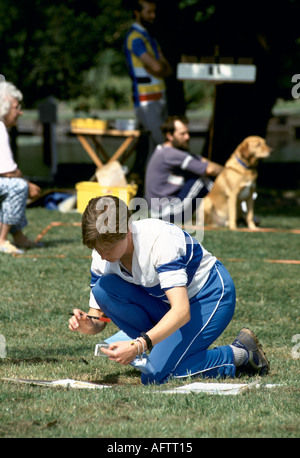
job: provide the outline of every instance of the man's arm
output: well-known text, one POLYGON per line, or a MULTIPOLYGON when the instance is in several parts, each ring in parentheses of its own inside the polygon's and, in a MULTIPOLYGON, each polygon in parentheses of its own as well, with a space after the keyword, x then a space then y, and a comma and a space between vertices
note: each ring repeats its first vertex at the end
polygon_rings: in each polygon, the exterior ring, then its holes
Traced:
POLYGON ((216 176, 223 170, 223 166, 219 164, 208 160, 204 158, 202 158, 202 161, 207 162, 206 175, 211 176, 216 176))
POLYGON ((172 169, 177 166, 184 170, 200 176, 216 176, 223 170, 223 166, 217 163, 210 161, 207 159, 199 156, 195 156, 187 152, 179 150, 175 148, 176 149, 172 149, 172 154, 165 155, 165 160, 172 169))
POLYGON ((142 61, 147 71, 154 76, 158 77, 165 78, 171 75, 172 71, 172 69, 170 65, 163 55, 161 53, 159 59, 157 59, 147 52, 143 53, 139 57, 142 61))

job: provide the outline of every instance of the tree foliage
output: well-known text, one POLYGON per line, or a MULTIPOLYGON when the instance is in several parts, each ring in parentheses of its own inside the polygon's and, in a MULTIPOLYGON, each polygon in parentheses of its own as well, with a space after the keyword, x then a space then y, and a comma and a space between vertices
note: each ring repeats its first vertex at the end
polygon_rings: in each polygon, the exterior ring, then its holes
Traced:
MULTIPOLYGON (((9 81, 13 81, 24 93, 27 106, 32 106, 51 94, 61 100, 74 99, 81 95, 88 97, 96 93, 102 102, 109 93, 110 100, 115 99, 117 104, 128 103, 128 97, 123 98, 121 93, 129 84, 123 52, 123 39, 132 19, 132 2, 128 0, 63 0, 0 0, 0 71, 9 81), (114 79, 120 77, 120 91, 116 90, 114 79)), ((300 34, 298 24, 300 9, 299 0, 279 0, 275 2, 267 0, 244 2, 236 0, 166 0, 158 2, 157 35, 166 54, 175 67, 182 54, 201 56, 213 55, 217 43, 223 55, 252 56, 273 66, 277 95, 285 97, 290 93, 290 80, 292 75, 299 72, 300 48, 300 34)))
POLYGON ((122 53, 122 33, 128 25, 128 21, 131 16, 129 12, 121 8, 121 0, 88 0, 84 2, 76 0, 67 0, 63 2, 56 0, 13 0, 1 0, 0 7, 0 16, 1 62, 0 73, 4 75, 6 79, 12 81, 24 92, 27 104, 31 105, 36 101, 50 95, 54 95, 59 99, 66 100, 74 98, 84 91, 84 77, 87 71, 99 62, 99 56, 108 48, 119 49, 122 53))

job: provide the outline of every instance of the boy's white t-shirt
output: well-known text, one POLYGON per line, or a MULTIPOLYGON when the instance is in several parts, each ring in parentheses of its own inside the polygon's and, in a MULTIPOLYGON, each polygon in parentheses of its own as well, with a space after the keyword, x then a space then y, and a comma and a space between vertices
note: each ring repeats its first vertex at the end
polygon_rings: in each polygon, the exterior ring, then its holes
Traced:
POLYGON ((95 248, 92 253, 92 259, 91 270, 92 278, 91 282, 90 307, 100 309, 93 295, 93 287, 101 275, 116 274, 128 282, 141 286, 152 295, 168 302, 164 291, 177 286, 187 286, 188 295, 191 299, 201 290, 208 278, 211 269, 216 262, 216 258, 210 253, 194 238, 177 226, 158 219, 151 218, 132 222, 132 232, 134 249, 132 263, 132 271, 131 275, 123 266, 120 261, 111 263, 102 259, 95 248))
POLYGON ((2 120, 1 122, 0 120, 0 174, 2 174, 12 172, 16 170, 18 166, 14 160, 13 155, 10 144, 9 136, 5 125, 2 120))

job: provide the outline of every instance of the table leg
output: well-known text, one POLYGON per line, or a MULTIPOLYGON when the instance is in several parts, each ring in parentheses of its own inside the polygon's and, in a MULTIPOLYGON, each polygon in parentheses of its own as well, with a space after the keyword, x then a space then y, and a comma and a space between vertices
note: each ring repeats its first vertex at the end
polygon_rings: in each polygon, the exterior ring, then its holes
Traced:
POLYGON ((108 162, 111 162, 118 159, 126 150, 133 141, 136 138, 133 136, 131 137, 127 137, 126 139, 109 160, 108 162))
POLYGON ((90 145, 84 136, 77 134, 77 137, 83 147, 89 155, 97 167, 100 168, 104 165, 96 153, 90 145))
POLYGON ((135 139, 133 143, 129 146, 131 147, 127 149, 123 155, 122 158, 123 163, 125 163, 127 159, 131 156, 132 152, 136 149, 137 143, 137 139, 135 139))
POLYGON ((100 156, 102 155, 106 161, 110 160, 108 155, 104 149, 101 143, 95 136, 91 136, 90 138, 94 143, 97 151, 100 155, 100 156))

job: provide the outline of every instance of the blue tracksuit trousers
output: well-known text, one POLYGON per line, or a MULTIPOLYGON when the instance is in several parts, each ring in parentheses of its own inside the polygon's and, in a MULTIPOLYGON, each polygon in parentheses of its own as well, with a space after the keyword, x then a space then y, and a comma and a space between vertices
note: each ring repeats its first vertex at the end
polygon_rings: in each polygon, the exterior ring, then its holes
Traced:
MULTIPOLYGON (((170 377, 183 378, 188 376, 219 377, 227 376, 235 377, 235 366, 233 362, 233 353, 229 345, 208 349, 223 332, 231 320, 235 310, 235 288, 228 271, 218 260, 211 270, 210 275, 206 283, 199 293, 190 300, 191 320, 166 339, 155 345, 148 357, 141 379, 143 384, 154 383, 165 383, 170 377)), ((132 339, 138 337, 140 333, 149 331, 169 310, 168 304, 148 294, 142 287, 126 282, 115 274, 100 277, 93 289, 94 296, 102 311, 123 331, 132 339)))

